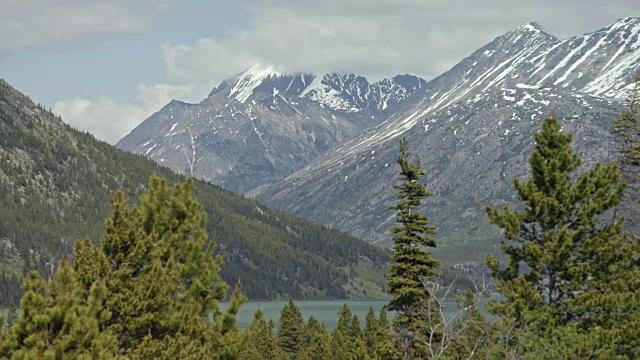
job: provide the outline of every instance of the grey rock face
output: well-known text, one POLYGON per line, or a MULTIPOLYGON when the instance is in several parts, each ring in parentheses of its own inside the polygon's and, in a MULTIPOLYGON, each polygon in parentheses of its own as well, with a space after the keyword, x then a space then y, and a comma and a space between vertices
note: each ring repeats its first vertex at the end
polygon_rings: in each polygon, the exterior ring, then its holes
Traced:
POLYGON ((330 73, 323 75, 301 74, 290 75, 280 74, 270 69, 255 67, 235 78, 226 80, 211 92, 208 98, 199 104, 189 104, 173 101, 145 121, 117 144, 119 148, 147 156, 179 172, 212 182, 240 193, 264 184, 279 181, 334 145, 354 136, 379 123, 399 107, 403 100, 426 85, 425 80, 409 75, 401 75, 372 84, 362 77, 351 74, 330 73))
POLYGON ((492 41, 422 88, 385 121, 351 140, 337 145, 279 183, 260 187, 249 194, 268 204, 350 233, 373 243, 388 245, 391 237, 386 231, 395 219, 389 208, 396 200, 392 187, 398 171, 396 162, 399 141, 404 135, 408 139, 411 151, 421 159, 432 196, 422 209, 439 229, 440 247, 436 252, 448 262, 482 261, 485 253, 499 251, 500 234, 486 219, 484 207, 517 203, 511 179, 527 177, 529 169, 527 161, 533 146, 533 134, 538 131, 543 118, 556 112, 566 130, 574 134, 574 149, 581 154, 585 166, 612 159, 614 152, 610 132, 613 120, 623 111, 622 101, 640 67, 640 18, 625 18, 599 31, 562 40, 556 38, 534 23, 524 25, 492 41))

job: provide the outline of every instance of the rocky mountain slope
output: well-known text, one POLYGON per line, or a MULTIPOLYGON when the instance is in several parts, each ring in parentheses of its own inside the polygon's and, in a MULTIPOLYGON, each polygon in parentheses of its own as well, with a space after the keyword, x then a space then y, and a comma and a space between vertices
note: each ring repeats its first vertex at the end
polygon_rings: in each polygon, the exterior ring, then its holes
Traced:
POLYGON ((441 245, 437 253, 448 262, 481 261, 485 253, 497 250, 500 235, 486 220, 484 206, 515 202, 512 179, 528 174, 527 160, 532 148, 533 136, 544 117, 556 112, 566 130, 574 133, 574 145, 586 164, 612 159, 612 141, 610 133, 612 122, 623 110, 622 101, 640 67, 640 18, 625 18, 596 32, 560 40, 534 23, 524 25, 497 38, 415 92, 385 121, 351 140, 337 145, 279 183, 264 186, 250 193, 258 199, 278 208, 348 232, 373 243, 388 245, 390 237, 386 231, 393 221, 393 214, 388 208, 396 201, 392 186, 398 170, 395 162, 400 138, 406 136, 413 151, 421 160, 427 173, 426 180, 434 194, 422 208, 439 230, 441 245))
POLYGON ((205 100, 198 104, 172 102, 143 122, 115 145, 121 149, 144 155, 181 173, 212 182, 237 192, 242 193, 261 185, 278 181, 305 165, 311 160, 331 147, 383 121, 401 106, 402 101, 425 85, 425 81, 415 76, 401 75, 370 84, 365 78, 351 74, 281 74, 272 69, 256 66, 234 78, 226 80, 211 92, 205 100))
MULTIPOLYGON (((47 276, 53 273, 59 259, 70 255, 74 241, 87 236, 98 242, 104 229, 104 219, 111 214, 110 199, 116 188, 123 187, 133 203, 144 192, 150 175, 154 172, 174 183, 184 178, 144 157, 119 150, 83 132, 78 132, 0 79, 0 291, 0 306, 6 306, 12 297, 16 302, 20 297, 20 280, 27 270, 38 269, 47 276)), ((254 299, 301 298, 340 298, 379 294, 383 287, 385 267, 389 260, 388 252, 334 230, 330 230, 265 206, 203 181, 197 181, 195 188, 196 196, 208 213, 208 233, 218 243, 217 251, 225 256, 221 276, 231 284, 241 280, 244 292, 254 299)))

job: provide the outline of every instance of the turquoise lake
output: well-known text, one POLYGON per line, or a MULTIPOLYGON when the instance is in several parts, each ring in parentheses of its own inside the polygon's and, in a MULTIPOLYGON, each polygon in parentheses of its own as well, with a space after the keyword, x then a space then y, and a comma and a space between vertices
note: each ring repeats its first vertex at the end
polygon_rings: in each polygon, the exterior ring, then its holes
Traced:
MULTIPOLYGON (((355 300, 320 300, 296 301, 296 305, 300 308, 305 323, 311 315, 320 322, 324 322, 329 331, 337 327, 338 317, 337 313, 345 302, 350 308, 352 312, 358 316, 362 326, 364 326, 364 319, 369 308, 371 305, 378 316, 382 307, 388 304, 389 299, 359 299, 355 300)), ((259 308, 265 313, 265 319, 273 319, 277 326, 280 315, 282 309, 289 301, 252 301, 243 304, 238 316, 238 324, 242 327, 247 327, 252 321, 254 312, 259 308)), ((457 306, 454 299, 447 299, 444 303, 444 308, 445 316, 452 316, 455 312, 457 306)), ((228 303, 221 303, 221 309, 224 310, 228 305, 228 303)), ((388 313, 389 320, 393 315, 388 313)))

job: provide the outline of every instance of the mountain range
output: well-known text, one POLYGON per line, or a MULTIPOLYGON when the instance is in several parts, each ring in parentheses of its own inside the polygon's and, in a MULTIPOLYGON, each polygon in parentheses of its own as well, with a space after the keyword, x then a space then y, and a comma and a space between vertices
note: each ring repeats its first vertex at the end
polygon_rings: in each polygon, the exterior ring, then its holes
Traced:
POLYGON ((205 100, 198 104, 189 104, 173 101, 146 120, 116 144, 118 148, 147 156, 179 172, 212 182, 237 192, 242 193, 261 185, 281 180, 333 146, 381 122, 398 107, 403 100, 426 84, 425 80, 409 75, 401 75, 371 84, 363 77, 350 74, 281 74, 271 69, 256 66, 216 87, 205 100))
POLYGON ((516 203, 512 179, 528 176, 527 159, 532 149, 533 137, 543 118, 556 113, 565 129, 574 133, 574 149, 582 156, 585 166, 613 159, 612 121, 624 110, 624 100, 640 67, 640 18, 628 16, 598 31, 561 40, 535 23, 527 23, 491 41, 436 78, 427 81, 405 74, 372 84, 362 77, 351 74, 280 74, 270 68, 256 67, 219 85, 201 104, 171 103, 145 121, 116 145, 120 148, 142 154, 172 168, 253 197, 269 205, 349 233, 380 246, 389 246, 388 228, 395 219, 389 208, 396 200, 392 189, 398 170, 395 164, 400 138, 407 137, 413 155, 421 159, 432 196, 422 208, 437 228, 440 244, 436 254, 450 264, 481 260, 486 252, 498 252, 499 232, 487 221, 483 207, 516 203))

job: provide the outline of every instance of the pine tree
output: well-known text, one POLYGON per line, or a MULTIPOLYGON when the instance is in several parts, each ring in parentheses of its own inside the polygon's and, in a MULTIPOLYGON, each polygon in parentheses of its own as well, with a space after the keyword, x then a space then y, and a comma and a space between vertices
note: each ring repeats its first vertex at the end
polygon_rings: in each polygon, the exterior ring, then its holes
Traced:
POLYGON ((302 328, 304 324, 300 310, 293 299, 289 299, 289 303, 283 307, 280 313, 280 326, 278 326, 278 343, 280 347, 289 357, 294 358, 300 349, 300 347, 302 340, 302 328))
MULTIPOLYGON (((623 217, 608 222, 601 219, 604 213, 619 204, 625 186, 620 183, 620 171, 617 166, 609 164, 596 166, 573 179, 573 174, 580 166, 580 158, 570 150, 572 135, 561 132, 561 127, 555 116, 544 120, 541 132, 534 135, 536 144, 530 159, 531 177, 524 182, 514 181, 516 190, 524 204, 524 210, 511 210, 505 207, 503 213, 487 206, 487 212, 491 221, 503 229, 508 242, 502 242, 503 251, 510 257, 504 269, 498 261, 488 255, 487 264, 498 282, 496 289, 505 296, 505 301, 489 303, 488 309, 493 313, 512 320, 515 327, 544 336, 544 331, 563 326, 575 326, 578 331, 585 333, 598 329, 607 329, 611 340, 623 336, 622 327, 628 316, 635 314, 638 280, 628 281, 628 277, 637 274, 633 266, 634 257, 639 254, 637 243, 629 241, 622 233, 623 217)), ((621 345, 626 351, 637 345, 627 343, 621 345)))
POLYGON ((10 301, 9 308, 5 321, 5 325, 7 328, 11 328, 15 322, 19 319, 19 315, 17 310, 17 306, 13 298, 10 301))
POLYGON ((430 334, 428 323, 438 323, 438 309, 432 309, 426 304, 431 304, 430 298, 436 294, 430 294, 425 285, 426 282, 433 281, 436 276, 440 262, 432 257, 423 247, 436 247, 436 239, 430 236, 435 234, 435 227, 429 225, 428 218, 415 209, 431 194, 427 190, 426 185, 419 183, 424 173, 418 158, 413 164, 409 161, 410 155, 406 138, 400 142, 400 149, 401 153, 397 161, 401 168, 399 180, 401 184, 393 186, 398 192, 397 198, 400 202, 390 208, 397 211, 396 218, 398 225, 390 229, 394 236, 394 250, 387 283, 388 291, 394 296, 387 307, 398 312, 394 320, 395 335, 398 348, 402 353, 403 358, 422 356, 418 338, 431 338, 435 334, 430 334))
POLYGON ((74 266, 82 284, 87 288, 97 279, 103 279, 107 290, 106 305, 112 316, 100 325, 117 335, 119 349, 134 358, 236 358, 249 340, 237 327, 235 319, 240 306, 246 299, 237 288, 225 313, 220 312, 218 303, 225 297, 228 286, 218 277, 222 259, 213 255, 214 243, 208 239, 206 231, 206 215, 202 207, 192 195, 193 183, 191 179, 169 188, 164 179, 152 176, 147 193, 143 195, 138 206, 130 207, 121 190, 116 193, 112 201, 113 215, 106 221, 106 230, 100 247, 93 247, 88 240, 76 244, 74 266), (208 320, 213 314, 213 322, 208 320))
POLYGON ((109 312, 102 306, 106 296, 106 290, 103 281, 96 281, 87 294, 75 277, 74 271, 70 264, 63 260, 52 280, 46 282, 38 272, 32 271, 28 275, 24 285, 25 294, 21 302, 22 314, 20 318, 11 329, 0 349, 0 358, 31 359, 116 359, 118 350, 116 336, 108 330, 101 329, 99 323, 109 317, 109 312))

